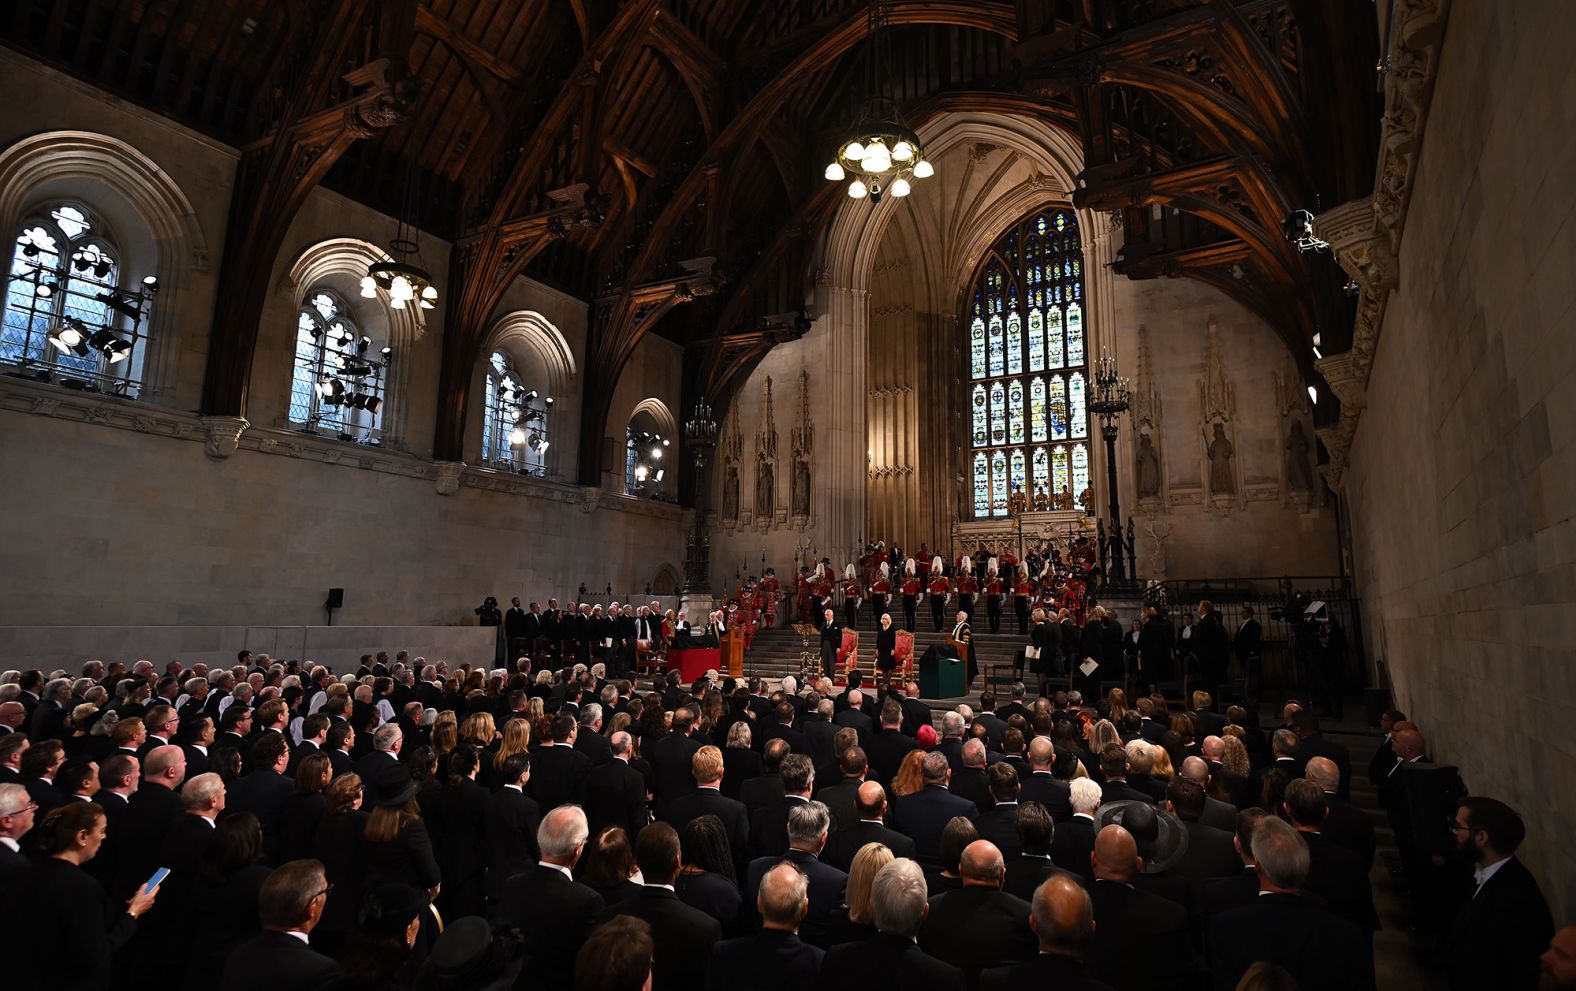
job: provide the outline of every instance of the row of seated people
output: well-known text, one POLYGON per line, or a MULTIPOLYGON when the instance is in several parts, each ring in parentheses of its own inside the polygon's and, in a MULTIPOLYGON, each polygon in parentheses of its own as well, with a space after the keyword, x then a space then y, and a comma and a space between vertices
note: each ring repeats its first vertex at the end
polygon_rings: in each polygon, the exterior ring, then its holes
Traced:
MULTIPOLYGON (((67 758, 60 738, 8 732, 0 744, 0 877, 8 892, 0 928, 41 959, 71 960, 69 986, 169 985, 377 987, 439 986, 456 968, 517 965, 518 987, 629 987, 609 967, 608 930, 636 946, 648 927, 652 986, 796 987, 813 978, 841 988, 912 976, 943 987, 1009 986, 1051 974, 1070 986, 1235 988, 1241 981, 1288 979, 1300 987, 1373 986, 1372 837, 1347 820, 1342 768, 1309 715, 1287 706, 1292 725, 1266 739, 1249 714, 1228 712, 1217 736, 1187 733, 1211 708, 1169 715, 1162 700, 1110 698, 1087 710, 1076 697, 992 699, 935 717, 911 685, 875 694, 787 684, 666 684, 640 695, 630 679, 600 685, 591 671, 552 674, 552 714, 523 673, 465 696, 464 707, 378 721, 364 734, 327 704, 340 681, 270 663, 253 698, 225 707, 233 741, 180 744, 193 730, 154 702, 139 717, 155 731, 133 752, 67 758), (174 939, 190 947, 171 974, 165 954, 174 939), (150 891, 145 882, 161 867, 169 877, 150 891), (212 769, 191 767, 188 747, 212 769)), ((1478 860, 1480 885, 1520 883, 1518 818, 1492 799, 1470 798, 1457 809, 1462 853, 1478 860)), ((1469 904, 1452 935, 1468 974, 1486 946, 1498 974, 1535 974, 1549 935, 1534 924, 1509 933, 1501 913, 1473 913, 1469 904)), ((188 717, 207 738, 209 715, 200 709, 188 717)), ((1405 737, 1394 741, 1397 760, 1411 759, 1405 737)))

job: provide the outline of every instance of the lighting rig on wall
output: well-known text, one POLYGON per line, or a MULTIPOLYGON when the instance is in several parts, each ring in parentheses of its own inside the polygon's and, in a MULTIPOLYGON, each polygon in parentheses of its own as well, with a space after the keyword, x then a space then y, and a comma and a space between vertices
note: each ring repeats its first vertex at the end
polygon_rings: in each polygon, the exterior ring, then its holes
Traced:
MULTIPOLYGON (((142 337, 141 326, 159 289, 157 277, 149 275, 135 288, 92 285, 91 278, 106 278, 113 270, 114 264, 100 254, 97 245, 89 245, 73 253, 68 265, 81 280, 72 279, 73 287, 64 290, 47 270, 35 268, 15 272, 13 277, 29 278, 34 284, 33 293, 37 300, 49 301, 66 292, 69 311, 47 334, 46 340, 62 357, 55 362, 49 362, 28 376, 47 382, 58 376, 62 387, 133 397, 136 381, 110 373, 109 367, 129 360, 142 337), (91 300, 101 305, 102 322, 82 318, 96 308, 81 304, 91 300), (71 359, 88 359, 96 354, 102 362, 98 369, 89 369, 71 359), (129 327, 116 327, 116 316, 129 320, 129 327), (69 297, 75 297, 82 302, 72 304, 69 297)), ((19 363, 25 366, 39 363, 26 357, 19 363)), ((29 258, 28 247, 36 247, 23 243, 22 255, 29 258)))
POLYGON ((511 457, 499 459, 495 466, 503 470, 542 477, 546 475, 545 457, 549 446, 547 420, 554 403, 553 397, 541 395, 539 391, 534 389, 522 393, 523 386, 512 375, 503 377, 499 385, 499 414, 505 422, 503 440, 511 450, 511 457), (523 450, 528 463, 517 466, 513 455, 523 450))
MULTIPOLYGON (((350 411, 364 411, 375 418, 384 404, 382 382, 391 361, 392 348, 386 345, 374 353, 371 337, 357 335, 336 322, 324 332, 315 328, 309 331, 314 339, 321 339, 324 346, 323 373, 314 386, 320 408, 311 415, 305 432, 315 433, 317 424, 330 420, 324 410, 331 410, 343 419, 329 425, 339 427, 338 439, 352 441, 357 438, 345 428, 356 426, 349 418, 350 411)), ((369 431, 362 441, 372 446, 380 446, 380 440, 369 431)))
POLYGON ((627 446, 631 467, 628 472, 626 481, 628 494, 658 499, 663 499, 663 483, 666 475, 665 456, 671 442, 661 435, 627 428, 627 446))
POLYGON ((1325 251, 1328 247, 1328 243, 1317 237, 1313 228, 1313 213, 1300 209, 1291 211, 1283 222, 1283 232, 1286 240, 1304 253, 1325 251))
POLYGON ((929 178, 935 171, 924 157, 919 136, 904 122, 889 88, 894 75, 891 54, 891 19, 890 0, 872 0, 868 17, 867 48, 864 59, 870 96, 852 125, 839 140, 833 160, 824 169, 825 178, 836 183, 848 179, 847 194, 853 199, 869 198, 873 204, 885 193, 902 198, 911 193, 911 180, 929 178))

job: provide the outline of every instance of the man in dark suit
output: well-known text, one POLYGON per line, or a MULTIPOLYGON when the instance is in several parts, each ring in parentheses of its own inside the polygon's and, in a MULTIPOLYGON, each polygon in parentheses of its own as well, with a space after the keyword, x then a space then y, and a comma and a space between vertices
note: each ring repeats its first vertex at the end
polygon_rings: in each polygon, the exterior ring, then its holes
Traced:
POLYGON ((760 881, 756 906, 763 927, 757 935, 720 942, 705 965, 705 986, 708 991, 732 991, 737 988, 750 988, 762 991, 796 991, 813 986, 820 972, 825 951, 802 940, 798 931, 809 910, 810 879, 793 865, 778 863, 767 870, 760 881))
POLYGON ((351 758, 350 751, 354 741, 354 731, 347 721, 330 725, 325 741, 325 751, 330 760, 334 777, 356 771, 356 762, 351 758))
POLYGON ((21 874, 29 865, 29 860, 20 853, 20 839, 33 828, 36 818, 34 804, 22 785, 14 783, 0 784, 0 886, 13 893, 17 890, 15 886, 21 874))
MULTIPOLYGON (((990 841, 1007 861, 1018 855, 1021 849, 1017 834, 1017 818, 1020 786, 1017 772, 1009 763, 999 762, 990 767, 986 775, 992 804, 980 814, 975 824, 981 839, 990 841)), ((970 741, 979 746, 978 741, 970 741)))
POLYGON ((933 725, 933 713, 929 706, 921 700, 917 682, 909 681, 903 687, 903 694, 897 698, 903 712, 902 732, 912 737, 916 735, 920 726, 933 725))
POLYGON ((1327 737, 1322 734, 1318 715, 1310 710, 1301 710, 1294 717, 1294 731, 1298 737, 1297 758, 1304 769, 1310 760, 1316 757, 1327 758, 1337 766, 1339 773, 1339 785, 1337 792, 1340 798, 1348 800, 1352 768, 1350 753, 1347 747, 1327 737))
POLYGON ((823 673, 826 677, 832 677, 836 671, 837 661, 837 653, 841 646, 844 628, 836 622, 834 610, 828 609, 823 612, 823 623, 819 636, 819 650, 823 673))
POLYGON ((562 805, 579 803, 585 782, 593 766, 591 758, 576 749, 574 745, 579 726, 575 717, 566 713, 561 713, 553 718, 551 729, 552 744, 539 749, 533 758, 530 788, 539 807, 549 811, 562 805))
POLYGON ((966 985, 962 970, 926 954, 915 942, 927 914, 926 885, 922 869, 913 860, 899 859, 884 866, 877 874, 872 887, 871 904, 877 935, 859 942, 836 946, 827 953, 822 970, 822 986, 833 991, 867 991, 872 987, 923 988, 927 991, 963 991, 966 985))
POLYGON ((1199 604, 1199 619, 1192 638, 1196 664, 1196 682, 1202 690, 1218 695, 1219 686, 1227 679, 1230 636, 1225 629, 1220 615, 1209 600, 1201 600, 1199 604))
POLYGON ((109 890, 112 898, 126 898, 159 867, 158 856, 164 836, 182 813, 184 808, 177 790, 185 776, 184 754, 180 747, 166 746, 151 752, 143 765, 143 779, 118 821, 119 833, 115 840, 114 874, 109 890))
POLYGON ((581 708, 579 715, 579 727, 573 742, 574 749, 586 755, 594 766, 606 763, 613 756, 607 737, 603 735, 604 713, 601 703, 589 703, 581 708))
POLYGON ((999 707, 995 711, 995 715, 1004 723, 1014 715, 1020 715, 1032 725, 1034 714, 1025 703, 1026 693, 1026 685, 1022 682, 1014 682, 1010 689, 1010 700, 999 707))
POLYGON ((844 750, 836 766, 841 776, 835 783, 819 787, 815 797, 826 804, 832 816, 834 832, 848 829, 860 820, 861 816, 857 808, 857 796, 865 782, 868 767, 866 753, 860 746, 852 746, 844 750))
POLYGON ((806 711, 800 723, 800 727, 805 737, 806 751, 818 768, 831 764, 835 759, 835 736, 839 727, 833 723, 833 704, 830 698, 819 700, 815 709, 806 711))
POLYGON ((1220 913, 1252 904, 1259 893, 1259 880, 1252 852, 1252 838, 1258 824, 1265 816, 1263 809, 1252 808, 1239 812, 1237 828, 1233 831, 1233 846, 1242 868, 1228 877, 1205 881, 1197 887, 1196 903, 1201 917, 1206 920, 1220 913))
POLYGON ((1189 881, 1197 882, 1235 875, 1240 869, 1240 862, 1233 844, 1233 833, 1207 825, 1201 821, 1205 797, 1202 787, 1194 781, 1178 776, 1167 787, 1166 808, 1178 819, 1188 836, 1186 852, 1173 871, 1189 881))
POLYGON ((696 783, 692 773, 692 759, 703 744, 690 737, 694 716, 688 707, 674 710, 670 733, 661 739, 643 742, 643 754, 651 763, 654 780, 655 811, 657 818, 672 822, 668 810, 672 803, 694 791, 696 783))
POLYGON ((1222 762, 1224 751, 1224 740, 1218 736, 1208 736, 1203 739, 1201 746, 1201 753, 1209 774, 1220 778, 1235 808, 1245 808, 1257 801, 1257 796, 1252 793, 1252 782, 1248 776, 1226 768, 1222 762))
POLYGON ((749 859, 750 821, 744 804, 721 794, 720 787, 724 768, 721 750, 712 746, 700 747, 693 757, 691 774, 695 787, 691 793, 673 801, 663 817, 681 836, 689 823, 700 816, 710 814, 719 817, 728 836, 737 876, 742 877, 749 859))
POLYGON ((746 872, 743 892, 745 906, 754 907, 764 874, 780 862, 788 862, 808 878, 808 908, 800 930, 805 941, 824 948, 828 945, 830 917, 843 902, 847 878, 845 873, 819 859, 828 837, 830 816, 823 804, 812 801, 790 806, 787 828, 790 847, 780 856, 764 856, 751 861, 746 872))
POLYGON ((1102 803, 1107 805, 1120 801, 1138 801, 1153 804, 1152 796, 1129 785, 1125 779, 1130 767, 1126 749, 1116 744, 1108 744, 1100 754, 1101 770, 1105 780, 1102 790, 1102 803))
POLYGON ((1258 691, 1262 645, 1262 629, 1250 606, 1245 605, 1242 609, 1239 625, 1232 639, 1232 650, 1244 675, 1248 680, 1248 698, 1256 701, 1259 697, 1258 691))
POLYGON ((1252 848, 1261 890, 1249 905, 1215 914, 1209 921, 1207 940, 1215 990, 1228 991, 1236 988, 1244 972, 1255 961, 1269 961, 1289 971, 1298 988, 1343 988, 1370 991, 1375 985, 1370 939, 1351 922, 1318 908, 1299 894, 1308 866, 1307 846, 1291 826, 1273 816, 1262 819, 1253 832, 1252 848))
POLYGON ((1023 923, 1030 913, 1029 903, 1001 890, 1005 875, 1005 865, 1001 852, 988 840, 976 840, 963 850, 960 867, 962 888, 935 895, 930 901, 928 914, 919 936, 919 945, 926 953, 962 969, 969 986, 974 986, 981 970, 1025 962, 1038 952, 1033 934, 1023 923))
POLYGON ((871 718, 864 710, 865 693, 858 689, 851 689, 845 693, 850 703, 835 715, 833 722, 838 727, 852 727, 858 731, 860 744, 863 747, 868 745, 875 728, 871 718))
POLYGON ((1003 885, 1003 891, 1027 901, 1032 900, 1034 893, 1043 882, 1052 876, 1065 875, 1077 880, 1081 877, 1057 867, 1052 858, 1053 837, 1059 832, 1047 811, 1039 803, 1019 804, 1015 810, 1015 830, 1020 852, 1006 862, 1006 878, 1003 885))
POLYGON ((1055 758, 1055 749, 1051 740, 1037 735, 1029 744, 1028 775, 1020 778, 1019 802, 1035 801, 1043 804, 1054 820, 1060 823, 1068 820, 1072 814, 1069 783, 1054 776, 1052 769, 1055 758))
POLYGON ((20 776, 33 802, 37 805, 40 819, 47 815, 49 811, 65 802, 67 797, 54 785, 54 779, 65 762, 64 748, 58 740, 46 739, 35 743, 23 753, 19 768, 20 776))
POLYGON ((538 835, 541 819, 538 803, 523 793, 530 776, 531 758, 529 754, 524 752, 511 755, 505 760, 502 771, 503 783, 499 790, 487 796, 483 811, 483 835, 485 839, 484 893, 489 902, 495 904, 502 898, 507 882, 512 878, 529 870, 539 860, 538 835))
POLYGON ((756 810, 751 816, 750 852, 752 857, 766 857, 782 855, 789 847, 788 821, 790 812, 795 806, 809 802, 813 793, 814 771, 809 756, 793 752, 783 759, 779 774, 784 792, 783 797, 776 802, 756 810))
POLYGON ((785 793, 781 778, 781 763, 791 753, 791 746, 787 740, 779 738, 767 742, 762 751, 762 773, 739 784, 737 788, 738 798, 752 815, 761 809, 780 801, 785 793))
POLYGON ((329 987, 339 976, 336 961, 311 949, 305 937, 314 929, 321 917, 329 889, 320 860, 296 860, 277 868, 264 880, 258 900, 259 920, 263 931, 230 951, 218 984, 230 991, 277 991, 282 988, 313 990, 329 987))
POLYGON ((1089 951, 1089 968, 1096 977, 1118 988, 1173 988, 1183 986, 1188 977, 1196 974, 1197 964, 1189 939, 1188 914, 1181 905, 1132 886, 1144 867, 1134 837, 1118 824, 1105 826, 1096 836, 1092 872, 1094 879, 1090 892, 1096 929, 1089 951))
POLYGON ((927 863, 938 864, 940 837, 948 821, 959 815, 972 821, 978 817, 977 807, 970 801, 947 791, 950 772, 945 756, 936 752, 926 754, 922 765, 924 785, 919 791, 900 800, 893 815, 893 828, 914 839, 917 859, 927 863))
POLYGON ((1356 854, 1366 869, 1372 867, 1376 849, 1376 841, 1373 823, 1367 812, 1340 798, 1336 792, 1339 782, 1339 771, 1335 763, 1327 757, 1318 756, 1310 759, 1305 770, 1305 777, 1323 789, 1327 811, 1323 822, 1318 825, 1319 833, 1356 854))
POLYGON ((589 835, 586 817, 580 809, 571 807, 552 809, 543 820, 539 831, 540 861, 535 867, 513 876, 503 884, 493 923, 516 929, 524 940, 527 958, 526 963, 535 985, 556 991, 568 991, 573 987, 575 954, 595 926, 604 907, 603 899, 595 890, 574 880, 572 872, 582 855, 589 835))
POLYGON ((612 755, 607 762, 592 769, 586 781, 584 792, 584 806, 593 837, 609 826, 621 826, 631 840, 646 825, 647 813, 646 786, 644 776, 629 765, 633 742, 629 733, 621 730, 613 734, 609 740, 612 755))
POLYGON ((644 889, 603 910, 600 922, 617 915, 628 915, 645 920, 651 927, 655 952, 652 970, 652 991, 688 991, 695 979, 694 970, 711 952, 720 937, 720 925, 717 920, 679 900, 672 889, 683 864, 679 836, 667 823, 659 822, 645 828, 635 840, 635 859, 645 882, 644 889))
POLYGON ((1371 932, 1379 926, 1373 901, 1369 865, 1363 863, 1358 855, 1320 834, 1319 829, 1327 815, 1323 792, 1316 783, 1306 779, 1297 779, 1287 784, 1281 807, 1281 814, 1300 834, 1308 850, 1309 869, 1302 887, 1303 892, 1320 897, 1330 911, 1348 920, 1365 932, 1371 932))
POLYGON ((803 732, 794 727, 795 708, 789 701, 780 701, 774 707, 772 720, 770 724, 761 728, 760 737, 763 745, 774 739, 782 739, 787 742, 793 754, 808 754, 807 740, 803 732))
POLYGON ((1078 778, 1070 783, 1070 806, 1074 812, 1070 818, 1056 826, 1051 847, 1052 860, 1056 866, 1082 878, 1087 882, 1092 882, 1091 863, 1096 831, 1095 816, 1101 804, 1101 788, 1090 778, 1078 778))
POLYGON ((981 971, 978 987, 982 991, 1023 991, 1031 988, 1061 991, 1112 991, 1088 973, 1084 963, 1085 954, 1094 932, 1093 910, 1089 893, 1071 876, 1059 875, 1048 880, 1037 889, 1032 897, 1029 924, 1038 945, 1038 954, 1023 963, 981 971))
POLYGON ((955 765, 950 755, 946 755, 953 773, 948 787, 951 792, 972 802, 981 815, 994 804, 986 768, 986 753, 983 741, 970 740, 960 748, 960 761, 955 765))
MULTIPOLYGON (((399 762, 399 754, 403 746, 403 732, 397 723, 388 723, 376 728, 371 734, 371 747, 357 762, 354 769, 364 783, 376 780, 380 772, 399 762)), ((353 732, 350 737, 352 752, 366 743, 366 735, 361 735, 358 743, 357 734, 353 732)), ((354 726, 353 721, 347 725, 354 726)))
POLYGON ((1209 692, 1199 690, 1192 693, 1192 714, 1195 724, 1195 739, 1200 740, 1207 736, 1217 736, 1222 733, 1226 722, 1224 716, 1213 710, 1213 698, 1209 692))
POLYGON ((903 834, 887 828, 883 820, 887 804, 884 790, 879 783, 871 781, 859 784, 856 801, 857 821, 846 828, 832 831, 820 857, 824 862, 846 873, 850 870, 854 856, 868 843, 881 843, 891 849, 895 858, 914 858, 914 841, 903 834))
POLYGON ((231 784, 226 804, 229 814, 250 812, 257 816, 264 834, 264 861, 270 864, 279 864, 280 823, 286 803, 294 790, 293 782, 283 773, 288 763, 289 753, 283 737, 275 733, 266 733, 257 740, 252 753, 253 770, 231 784))
POLYGON ((903 713, 901 704, 890 697, 883 705, 880 718, 881 728, 865 747, 874 779, 889 788, 904 759, 910 751, 920 748, 914 737, 902 733, 903 713))
POLYGON ((1554 933, 1550 910, 1532 873, 1514 856, 1526 833, 1520 816, 1510 807, 1494 799, 1474 796, 1461 800, 1451 826, 1460 859, 1474 868, 1475 889, 1458 913, 1444 941, 1444 955, 1451 988, 1531 987, 1539 977, 1539 955, 1548 947, 1554 933))

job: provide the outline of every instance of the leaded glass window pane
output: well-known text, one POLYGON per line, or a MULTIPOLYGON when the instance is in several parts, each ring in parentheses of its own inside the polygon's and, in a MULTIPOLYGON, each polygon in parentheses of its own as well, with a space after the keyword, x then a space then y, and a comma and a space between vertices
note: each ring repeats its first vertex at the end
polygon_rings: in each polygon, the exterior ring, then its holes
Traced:
POLYGON ((973 475, 974 497, 974 512, 976 517, 987 517, 990 512, 990 482, 987 458, 984 453, 977 453, 974 458, 973 475))
POLYGON ((1073 447, 1072 460, 1072 486, 1075 498, 1081 497, 1084 490, 1089 487, 1089 453, 1086 445, 1078 444, 1073 447))
POLYGON ((1046 386, 1044 378, 1036 377, 1031 381, 1030 392, 1030 411, 1031 439, 1037 443, 1047 440, 1046 394, 1046 386))
POLYGON ((984 447, 988 445, 989 438, 987 396, 985 385, 976 385, 972 392, 973 447, 984 447))
POLYGON ((1007 333, 1007 374, 1021 374, 1023 370, 1023 354, 1021 321, 1017 310, 1012 310, 1008 315, 1006 323, 1007 333))
POLYGON ((1021 380, 1014 379, 1009 382, 1008 391, 1009 443, 1020 444, 1024 443, 1024 400, 1021 380))
POLYGON ((1007 512, 1007 501, 1008 495, 1006 458, 1002 450, 997 450, 991 454, 991 516, 1005 516, 1007 512))

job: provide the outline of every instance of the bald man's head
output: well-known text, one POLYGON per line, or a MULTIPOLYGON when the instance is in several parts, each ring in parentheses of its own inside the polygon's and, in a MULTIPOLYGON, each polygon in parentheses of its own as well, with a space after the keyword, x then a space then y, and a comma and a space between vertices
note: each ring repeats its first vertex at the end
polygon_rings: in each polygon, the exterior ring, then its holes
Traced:
POLYGON ((1314 757, 1309 760, 1305 772, 1305 777, 1326 792, 1334 792, 1338 790, 1340 776, 1338 767, 1331 759, 1324 757, 1314 757))
POLYGON ((1221 737, 1212 735, 1204 738, 1201 747, 1202 754, 1208 761, 1219 761, 1224 755, 1224 742, 1221 737))
POLYGON ((885 790, 879 782, 871 781, 865 781, 858 789, 856 795, 856 812, 861 820, 877 820, 883 817, 886 805, 885 790))
POLYGON ((1120 825, 1113 824, 1103 827, 1097 836, 1092 857, 1093 873, 1096 878, 1127 883, 1140 873, 1142 864, 1134 837, 1120 825))
POLYGON ((1203 786, 1207 786, 1208 776, 1208 766, 1205 760, 1196 756, 1190 756, 1183 761, 1181 773, 1184 778, 1203 786))
POLYGON ((762 878, 757 901, 757 906, 765 928, 794 931, 808 910, 808 878, 792 863, 784 861, 771 868, 762 878))
POLYGON ((1081 959, 1095 928, 1091 900, 1087 892, 1077 880, 1065 873, 1058 873, 1047 880, 1035 891, 1031 905, 1030 924, 1039 942, 1039 950, 1081 959))
POLYGON ((1003 856, 998 848, 992 843, 986 840, 975 840, 965 847, 960 860, 960 875, 965 886, 977 886, 1000 887, 1004 877, 1005 868, 1003 856))
POLYGON ((1050 768, 1054 757, 1054 746, 1051 740, 1045 737, 1037 736, 1031 740, 1028 748, 1031 767, 1036 770, 1050 768))
POLYGON ((1424 754, 1426 745, 1423 735, 1415 729, 1408 729, 1392 733, 1392 746, 1398 758, 1404 761, 1409 761, 1424 754))

